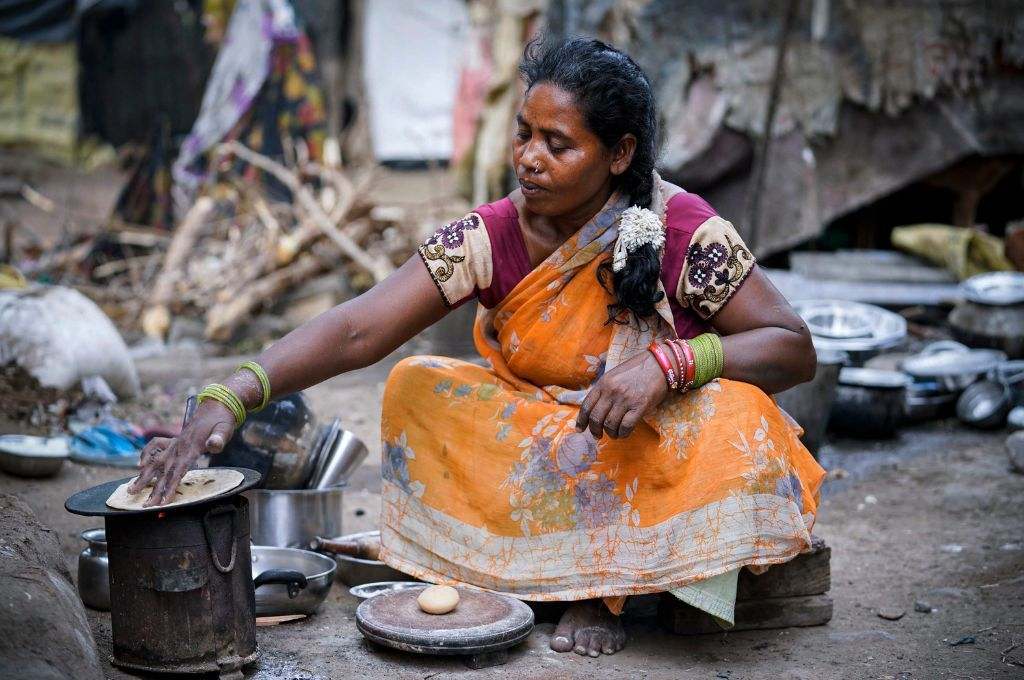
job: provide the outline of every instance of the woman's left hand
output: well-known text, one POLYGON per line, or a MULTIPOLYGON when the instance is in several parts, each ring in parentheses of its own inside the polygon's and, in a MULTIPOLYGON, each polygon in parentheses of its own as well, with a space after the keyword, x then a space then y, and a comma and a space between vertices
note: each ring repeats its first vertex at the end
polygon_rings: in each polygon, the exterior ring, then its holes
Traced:
POLYGON ((650 351, 643 351, 603 375, 593 386, 582 403, 576 426, 581 431, 588 427, 595 438, 599 438, 605 433, 614 438, 628 437, 644 415, 662 402, 669 392, 664 374, 650 351))

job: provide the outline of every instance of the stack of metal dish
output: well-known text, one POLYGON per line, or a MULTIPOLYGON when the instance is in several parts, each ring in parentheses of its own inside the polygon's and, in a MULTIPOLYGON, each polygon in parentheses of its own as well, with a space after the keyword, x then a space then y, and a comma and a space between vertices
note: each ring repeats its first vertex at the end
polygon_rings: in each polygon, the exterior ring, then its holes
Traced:
POLYGON ((972 349, 958 342, 940 341, 929 345, 919 353, 902 361, 902 370, 913 379, 908 388, 907 407, 908 418, 918 420, 949 415, 955 403, 957 416, 966 424, 982 428, 998 427, 1004 422, 1014 400, 1011 385, 1024 382, 1024 362, 1007 362, 1005 352, 989 349, 972 349))

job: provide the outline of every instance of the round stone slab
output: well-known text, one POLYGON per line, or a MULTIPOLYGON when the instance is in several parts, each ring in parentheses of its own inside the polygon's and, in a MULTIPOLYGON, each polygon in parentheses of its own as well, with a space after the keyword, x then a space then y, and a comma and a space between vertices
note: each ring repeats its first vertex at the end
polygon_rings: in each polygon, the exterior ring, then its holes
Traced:
POLYGON ((409 652, 440 655, 472 655, 503 650, 525 640, 532 630, 534 622, 533 611, 524 603, 511 597, 474 589, 458 587, 460 600, 454 612, 442 615, 427 614, 418 607, 417 599, 423 588, 412 588, 375 596, 362 602, 356 612, 357 627, 366 638, 381 645, 409 652))

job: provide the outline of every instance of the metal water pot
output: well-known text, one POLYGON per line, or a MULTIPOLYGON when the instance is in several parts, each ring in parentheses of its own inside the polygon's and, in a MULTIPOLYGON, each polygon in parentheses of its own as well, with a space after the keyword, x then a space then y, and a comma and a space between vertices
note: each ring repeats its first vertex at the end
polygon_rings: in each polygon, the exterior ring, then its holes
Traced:
POLYGON ((79 536, 89 544, 79 555, 78 566, 78 590, 83 603, 90 608, 103 611, 110 611, 109 564, 105 531, 101 528, 94 528, 82 532, 79 536))

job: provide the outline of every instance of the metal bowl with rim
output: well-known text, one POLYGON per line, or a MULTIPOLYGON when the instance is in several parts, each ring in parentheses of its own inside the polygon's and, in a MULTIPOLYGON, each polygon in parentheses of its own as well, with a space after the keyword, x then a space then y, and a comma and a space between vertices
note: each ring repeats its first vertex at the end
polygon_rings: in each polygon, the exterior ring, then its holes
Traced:
POLYGON ((0 470, 17 476, 34 478, 47 477, 57 474, 69 455, 68 440, 64 437, 43 437, 23 435, 2 435, 0 439, 0 470))
POLYGON ((876 352, 896 346, 906 338, 907 332, 906 319, 878 306, 842 300, 803 300, 793 302, 794 309, 803 318, 812 334, 815 347, 821 349, 867 353, 876 352))
POLYGON ((983 380, 970 385, 961 395, 957 403, 957 414, 960 420, 966 424, 982 429, 992 429, 1000 427, 1004 424, 1011 407, 1010 391, 1007 386, 991 380, 983 380))
POLYGON ((1004 306, 1020 304, 1024 303, 1024 273, 1018 272, 1002 271, 982 274, 971 277, 964 281, 960 287, 961 293, 967 300, 980 304, 994 306, 1004 306))

